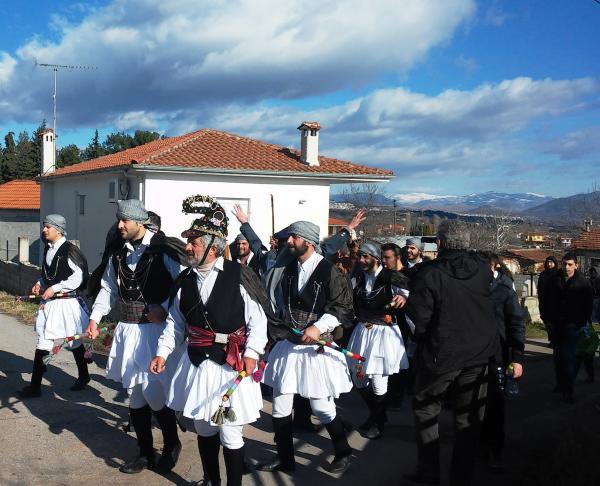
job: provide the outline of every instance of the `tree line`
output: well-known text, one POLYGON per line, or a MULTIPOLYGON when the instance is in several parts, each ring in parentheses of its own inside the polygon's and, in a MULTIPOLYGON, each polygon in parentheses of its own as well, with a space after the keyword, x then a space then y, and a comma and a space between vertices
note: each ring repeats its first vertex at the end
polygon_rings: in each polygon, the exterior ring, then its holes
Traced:
MULTIPOLYGON (((14 179, 31 179, 40 175, 42 167, 42 140, 41 135, 47 127, 46 120, 30 135, 27 131, 23 131, 16 135, 14 131, 9 131, 4 137, 4 143, 0 145, 0 183, 4 183, 14 179)), ((133 135, 125 132, 113 132, 107 135, 104 141, 100 141, 98 130, 95 130, 94 135, 86 147, 82 149, 73 143, 57 149, 56 167, 61 168, 106 155, 118 152, 162 138, 160 134, 156 132, 140 130, 135 131, 133 135)))

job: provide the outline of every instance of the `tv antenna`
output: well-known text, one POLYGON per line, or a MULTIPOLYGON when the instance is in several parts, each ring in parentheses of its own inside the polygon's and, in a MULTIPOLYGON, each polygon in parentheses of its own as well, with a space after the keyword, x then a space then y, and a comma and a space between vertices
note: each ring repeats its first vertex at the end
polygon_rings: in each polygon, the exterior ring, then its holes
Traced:
POLYGON ((35 66, 39 66, 46 69, 52 70, 54 74, 54 89, 52 99, 53 97, 53 137, 54 147, 55 163, 56 165, 57 151, 56 141, 58 136, 56 128, 57 114, 57 74, 59 70, 71 71, 76 70, 97 70, 97 66, 73 65, 64 65, 56 64, 40 63, 35 60, 35 66))

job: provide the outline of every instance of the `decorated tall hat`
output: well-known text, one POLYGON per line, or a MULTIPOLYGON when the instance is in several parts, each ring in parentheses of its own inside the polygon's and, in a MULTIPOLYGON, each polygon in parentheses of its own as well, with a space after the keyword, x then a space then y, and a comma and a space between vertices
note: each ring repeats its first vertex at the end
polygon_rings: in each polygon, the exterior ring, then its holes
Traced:
POLYGON ((200 216, 194 220, 189 228, 180 235, 184 238, 194 238, 205 235, 211 235, 225 239, 227 235, 228 218, 224 209, 215 199, 209 196, 199 195, 195 195, 185 199, 182 204, 182 212, 186 214, 197 214, 200 216))

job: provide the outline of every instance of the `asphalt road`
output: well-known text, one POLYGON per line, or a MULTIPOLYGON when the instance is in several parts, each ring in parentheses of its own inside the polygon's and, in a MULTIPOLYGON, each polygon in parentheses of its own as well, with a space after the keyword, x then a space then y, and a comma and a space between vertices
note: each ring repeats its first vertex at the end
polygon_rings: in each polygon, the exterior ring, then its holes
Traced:
MULTIPOLYGON (((170 474, 161 476, 149 470, 137 475, 122 475, 117 466, 136 455, 137 447, 134 435, 124 433, 121 427, 127 420, 126 395, 119 385, 104 378, 105 356, 95 356, 96 362, 89 367, 93 383, 83 392, 68 391, 75 378, 76 368, 70 352, 62 350, 49 366, 43 382, 42 398, 21 401, 13 394, 29 380, 35 344, 34 329, 0 313, 0 485, 65 485, 85 483, 91 485, 118 484, 139 485, 188 484, 203 477, 194 433, 180 433, 184 448, 179 462, 170 474)), ((473 485, 510 484, 521 473, 527 453, 532 447, 531 438, 542 429, 552 437, 561 435, 561 417, 569 416, 574 411, 549 392, 553 384, 551 358, 548 348, 529 344, 520 397, 507 404, 507 473, 501 476, 492 475, 482 464, 477 467, 473 485)), ((349 440, 354 450, 353 464, 341 480, 347 485, 404 485, 400 475, 414 470, 416 455, 413 424, 409 401, 389 411, 389 422, 384 439, 369 442, 356 432, 351 432, 349 440)), ((244 477, 244 485, 325 485, 340 481, 320 467, 333 456, 326 430, 319 433, 296 433, 297 472, 293 478, 285 474, 252 473, 244 477)), ((261 420, 245 428, 247 455, 266 459, 275 451, 270 420, 270 403, 267 396, 261 420)), ((339 414, 359 425, 366 417, 366 409, 356 393, 351 393, 339 398, 339 414)), ((447 465, 450 459, 452 426, 450 413, 445 411, 441 421, 443 480, 447 481, 447 465)), ((596 385, 578 388, 579 397, 587 404, 599 402, 596 385)), ((159 451, 162 444, 160 430, 154 428, 155 446, 159 451)))

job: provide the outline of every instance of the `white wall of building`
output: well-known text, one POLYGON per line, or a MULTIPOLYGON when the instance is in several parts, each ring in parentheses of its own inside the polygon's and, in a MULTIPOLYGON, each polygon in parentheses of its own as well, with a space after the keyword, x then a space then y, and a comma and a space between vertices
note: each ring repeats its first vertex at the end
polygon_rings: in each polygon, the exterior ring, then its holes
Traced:
MULTIPOLYGON (((90 271, 99 264, 104 249, 107 230, 116 222, 116 199, 109 200, 109 183, 122 177, 122 172, 116 172, 43 179, 40 185, 41 189, 40 204, 40 215, 41 221, 47 214, 56 213, 63 215, 67 221, 67 239, 72 240, 79 240, 81 249, 86 256, 90 271)), ((129 198, 138 198, 138 188, 137 179, 129 177, 130 189, 129 198)))
MULTIPOLYGON (((183 230, 189 227, 195 215, 183 215, 181 208, 182 202, 186 197, 198 194, 207 195, 217 198, 228 212, 229 224, 229 242, 239 233, 239 223, 230 210, 235 203, 239 203, 249 215, 249 221, 266 246, 272 233, 271 193, 274 201, 275 232, 298 220, 306 220, 319 224, 322 238, 327 236, 329 205, 329 185, 327 181, 284 178, 269 178, 154 172, 139 172, 129 174, 130 189, 128 198, 142 198, 147 209, 155 212, 162 217, 162 230, 169 236, 179 236, 183 230)), ((124 177, 120 171, 55 178, 44 178, 41 183, 40 217, 53 213, 62 214, 67 220, 68 239, 79 240, 81 248, 87 258, 90 269, 95 268, 100 262, 104 248, 106 233, 115 221, 116 200, 109 200, 109 183, 124 177), (84 201, 83 214, 80 214, 81 195, 84 201)), ((117 194, 117 198, 124 198, 122 194, 117 194)))
POLYGON ((329 186, 327 182, 287 179, 243 177, 227 175, 204 175, 153 173, 147 173, 145 179, 145 204, 147 209, 154 211, 162 217, 162 227, 167 235, 178 235, 189 227, 194 218, 194 214, 186 215, 182 213, 181 204, 186 197, 198 194, 215 196, 228 212, 230 242, 239 232, 239 223, 230 210, 235 203, 239 203, 249 215, 249 222, 266 246, 272 232, 271 194, 273 195, 275 232, 298 220, 306 220, 319 224, 322 238, 326 237, 329 209, 329 186))

